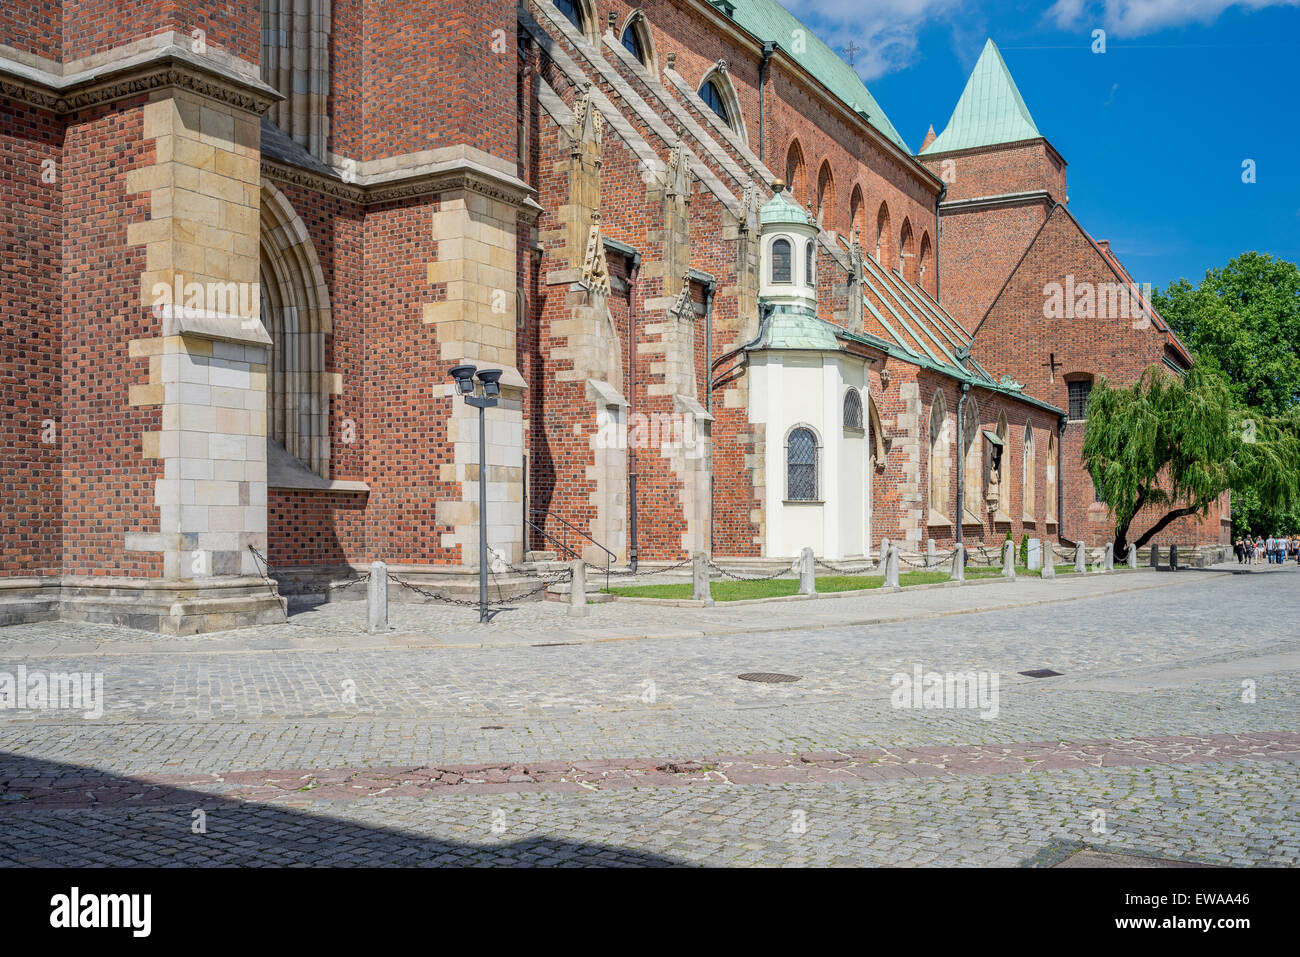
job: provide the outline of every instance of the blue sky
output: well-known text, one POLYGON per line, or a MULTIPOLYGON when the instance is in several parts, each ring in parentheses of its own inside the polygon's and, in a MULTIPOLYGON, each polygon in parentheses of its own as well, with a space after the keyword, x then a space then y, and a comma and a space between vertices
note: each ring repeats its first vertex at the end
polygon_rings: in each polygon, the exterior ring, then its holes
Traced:
POLYGON ((839 52, 851 42, 858 47, 853 60, 873 94, 913 150, 919 149, 929 123, 942 131, 987 36, 998 45, 1040 131, 1066 159, 1070 209, 1096 239, 1107 239, 1137 280, 1161 287, 1182 276, 1194 283, 1244 250, 1259 250, 1295 262, 1300 255, 1300 0, 1230 3, 1225 0, 1069 0, 973 4, 956 0, 781 0, 839 52), (1093 29, 1106 30, 1106 53, 1092 53, 1093 29), (1255 183, 1242 183, 1243 161, 1255 160, 1255 183))

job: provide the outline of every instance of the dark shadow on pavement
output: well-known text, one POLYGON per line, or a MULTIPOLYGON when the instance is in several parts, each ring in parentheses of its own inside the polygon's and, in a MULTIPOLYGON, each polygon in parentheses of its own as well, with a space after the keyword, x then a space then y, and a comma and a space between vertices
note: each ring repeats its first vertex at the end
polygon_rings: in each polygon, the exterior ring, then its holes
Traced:
MULTIPOLYGON (((0 866, 17 867, 277 867, 551 866, 568 867, 652 867, 687 866, 687 862, 626 848, 547 837, 530 837, 515 841, 491 836, 492 819, 484 815, 481 844, 425 837, 397 829, 335 818, 327 804, 314 811, 277 804, 236 801, 214 794, 160 784, 89 768, 0 752, 0 866), (193 833, 197 810, 202 810, 206 833, 193 833)), ((460 800, 450 796, 412 799, 429 804, 432 813, 439 802, 460 800)), ((376 799, 358 798, 345 806, 360 809, 376 799)))

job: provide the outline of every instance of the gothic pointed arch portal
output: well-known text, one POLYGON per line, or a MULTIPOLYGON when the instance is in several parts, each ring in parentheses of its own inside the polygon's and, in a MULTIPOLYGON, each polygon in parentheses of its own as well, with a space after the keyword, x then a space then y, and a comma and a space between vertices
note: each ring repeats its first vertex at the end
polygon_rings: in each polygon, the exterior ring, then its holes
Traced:
POLYGON ((325 372, 326 336, 332 332, 328 293, 319 261, 304 224, 281 191, 264 179, 261 194, 260 264, 261 318, 272 340, 267 359, 266 435, 318 476, 330 478, 329 396, 333 377, 325 372))

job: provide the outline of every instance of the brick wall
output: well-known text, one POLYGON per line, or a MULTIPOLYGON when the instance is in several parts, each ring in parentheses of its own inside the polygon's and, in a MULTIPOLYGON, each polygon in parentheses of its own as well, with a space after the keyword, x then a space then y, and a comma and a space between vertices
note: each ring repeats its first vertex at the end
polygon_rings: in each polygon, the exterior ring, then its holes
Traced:
POLYGON ((124 4, 115 0, 63 0, 63 59, 73 60, 121 46, 131 41, 174 30, 189 38, 194 30, 203 30, 205 43, 221 48, 251 63, 258 63, 260 56, 260 16, 258 0, 227 0, 221 3, 203 4, 178 0, 145 0, 124 4))
POLYGON ((0 152, 7 160, 0 164, 0 233, 8 240, 0 245, 0 398, 10 425, 0 439, 0 472, 6 489, 0 509, 0 572, 16 575, 58 574, 62 562, 61 483, 63 421, 61 379, 63 316, 60 301, 63 251, 64 123, 34 109, 8 102, 0 104, 0 152))
MULTIPOLYGON (((1104 315, 1049 319, 1043 316, 1049 283, 1072 284, 1076 290, 1120 282, 1113 271, 1085 233, 1063 207, 1054 207, 1043 229, 990 309, 975 338, 978 350, 992 368, 1003 370, 1025 384, 1027 394, 1068 410, 1068 379, 1083 377, 1105 378, 1117 385, 1130 385, 1151 365, 1161 364, 1168 338, 1153 322, 1128 315, 1104 315), (1048 365, 1054 355, 1057 366, 1054 372, 1048 365)), ((1064 534, 1095 545, 1112 537, 1114 528, 1103 506, 1095 502, 1091 480, 1082 467, 1080 458, 1085 422, 1070 424, 1063 437, 1065 495, 1064 534)), ((1161 534, 1159 541, 1220 541, 1223 533, 1219 526, 1220 508, 1203 523, 1188 521, 1161 534)))
POLYGON ((127 533, 158 530, 159 512, 154 503, 154 481, 162 476, 162 462, 144 458, 142 434, 162 427, 161 407, 130 404, 130 386, 149 380, 150 358, 129 354, 129 342, 159 335, 159 323, 141 303, 140 277, 146 267, 146 247, 127 243, 127 226, 150 219, 149 196, 127 193, 125 173, 154 164, 154 150, 143 138, 143 98, 97 109, 69 121, 65 137, 65 159, 62 169, 63 227, 62 344, 63 572, 73 575, 116 575, 154 577, 162 572, 162 555, 124 550, 127 533))

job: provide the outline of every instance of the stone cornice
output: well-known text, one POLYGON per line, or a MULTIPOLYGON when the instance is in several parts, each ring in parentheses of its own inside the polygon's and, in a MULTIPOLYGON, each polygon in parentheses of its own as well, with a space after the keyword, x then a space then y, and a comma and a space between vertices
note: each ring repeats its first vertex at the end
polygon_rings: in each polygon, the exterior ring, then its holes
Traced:
POLYGON ((535 218, 541 209, 533 199, 534 192, 527 184, 513 176, 501 174, 476 164, 450 163, 435 171, 425 171, 405 177, 395 176, 368 185, 344 182, 341 178, 280 161, 262 157, 261 172, 264 177, 309 189, 362 205, 374 205, 450 191, 465 190, 514 205, 528 218, 535 218))
POLYGON ((976 197, 958 200, 947 201, 940 203, 940 211, 944 213, 979 209, 994 208, 1032 203, 1049 203, 1053 201, 1050 193, 1044 189, 1015 193, 976 197))
POLYGON ((175 43, 141 51, 92 68, 61 75, 36 65, 23 62, 0 51, 0 97, 23 102, 59 115, 74 113, 118 100, 168 88, 189 91, 258 115, 265 113, 273 103, 283 98, 273 88, 209 57, 200 56, 175 43))

